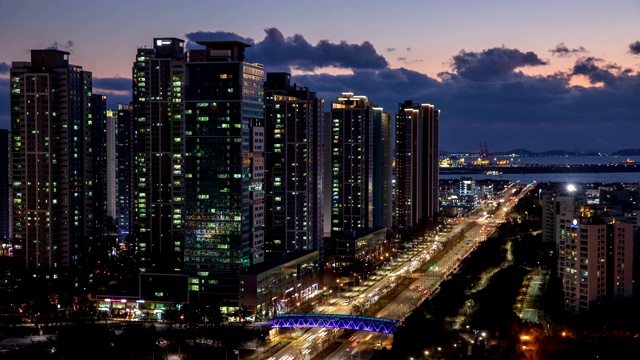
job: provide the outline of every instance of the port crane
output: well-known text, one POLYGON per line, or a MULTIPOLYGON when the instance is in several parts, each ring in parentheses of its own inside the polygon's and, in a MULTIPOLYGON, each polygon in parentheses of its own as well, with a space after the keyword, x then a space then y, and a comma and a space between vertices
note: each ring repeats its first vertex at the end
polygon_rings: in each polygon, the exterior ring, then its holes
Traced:
POLYGON ((482 142, 480 142, 480 145, 479 158, 485 160, 489 160, 491 156, 491 155, 488 150, 488 149, 485 141, 484 145, 484 147, 482 142))

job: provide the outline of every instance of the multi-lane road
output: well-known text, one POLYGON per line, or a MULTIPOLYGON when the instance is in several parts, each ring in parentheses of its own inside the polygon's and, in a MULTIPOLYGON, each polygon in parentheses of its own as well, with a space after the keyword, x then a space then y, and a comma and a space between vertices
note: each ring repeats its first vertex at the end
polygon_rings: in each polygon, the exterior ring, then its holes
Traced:
MULTIPOLYGON (((442 233, 436 241, 426 241, 417 247, 406 252, 384 266, 357 292, 352 292, 333 300, 333 303, 319 310, 324 313, 337 314, 350 314, 354 303, 364 306, 375 301, 398 282, 401 277, 410 276, 416 280, 383 309, 377 313, 375 317, 381 317, 402 320, 421 303, 436 290, 440 282, 451 272, 455 270, 461 260, 471 252, 500 222, 503 216, 500 212, 507 213, 520 197, 526 195, 527 188, 516 197, 511 198, 516 187, 510 186, 498 201, 503 205, 496 210, 495 204, 486 204, 473 215, 462 220, 447 233, 442 233), (448 249, 431 270, 422 273, 416 272, 436 251, 443 251, 441 243, 445 244, 459 240, 464 230, 463 240, 448 249)), ((297 334, 297 338, 268 360, 310 359, 341 335, 342 330, 332 329, 311 328, 307 330, 301 329, 297 334)), ((383 347, 391 348, 392 335, 363 331, 357 331, 326 358, 331 359, 368 359, 374 350, 383 347)))

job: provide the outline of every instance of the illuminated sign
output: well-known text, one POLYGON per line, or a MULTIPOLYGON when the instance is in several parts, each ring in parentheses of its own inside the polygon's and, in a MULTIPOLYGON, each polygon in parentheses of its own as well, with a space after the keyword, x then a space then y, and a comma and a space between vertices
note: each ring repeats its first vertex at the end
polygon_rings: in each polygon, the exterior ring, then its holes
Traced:
POLYGON ((156 40, 156 45, 158 46, 171 44, 172 43, 171 40, 156 40))
POLYGON ((571 228, 574 228, 575 229, 580 227, 576 224, 578 224, 577 219, 573 219, 571 226, 571 228))

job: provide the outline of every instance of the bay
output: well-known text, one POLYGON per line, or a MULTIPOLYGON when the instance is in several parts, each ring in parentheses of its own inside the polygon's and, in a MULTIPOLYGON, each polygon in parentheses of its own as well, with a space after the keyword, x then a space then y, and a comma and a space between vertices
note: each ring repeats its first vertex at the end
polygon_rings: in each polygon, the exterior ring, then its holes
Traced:
MULTIPOLYGON (((527 184, 546 182, 575 183, 602 183, 606 184, 615 183, 640 183, 640 172, 625 172, 623 173, 536 173, 528 174, 526 173, 490 175, 484 174, 441 174, 439 179, 460 179, 461 177, 470 178, 476 180, 490 179, 495 180, 505 180, 527 184)), ((563 164, 567 165, 590 164, 603 164, 624 163, 627 159, 640 163, 640 156, 631 156, 627 157, 617 156, 551 156, 549 157, 500 157, 496 159, 503 159, 508 158, 512 163, 531 164, 563 164)))
POLYGON ((440 175, 440 179, 451 179, 470 178, 476 180, 482 180, 486 179, 497 180, 507 180, 515 183, 528 184, 547 182, 572 183, 601 183, 605 184, 618 183, 640 183, 640 173, 634 172, 629 172, 625 173, 547 173, 525 174, 504 174, 498 175, 476 174, 454 174, 440 175))
POLYGON ((582 164, 586 165, 603 164, 617 164, 625 162, 628 159, 632 161, 640 163, 640 156, 566 156, 541 156, 519 157, 514 157, 500 156, 493 159, 509 159, 512 164, 533 164, 556 165, 578 165, 582 164))

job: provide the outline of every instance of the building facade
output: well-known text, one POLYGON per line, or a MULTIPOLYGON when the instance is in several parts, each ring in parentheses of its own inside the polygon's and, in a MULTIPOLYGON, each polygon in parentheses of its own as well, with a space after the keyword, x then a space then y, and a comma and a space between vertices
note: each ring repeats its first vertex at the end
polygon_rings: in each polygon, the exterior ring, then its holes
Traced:
POLYGON ((205 49, 189 51, 184 70, 185 157, 182 164, 185 174, 185 197, 187 205, 182 214, 185 230, 185 269, 190 275, 190 289, 195 297, 219 299, 224 306, 238 306, 239 275, 246 267, 264 261, 264 244, 265 198, 264 181, 265 175, 264 160, 265 142, 264 115, 264 70, 262 65, 245 61, 244 52, 249 45, 239 42, 226 42, 203 42, 197 43, 205 49))
POLYGON ((0 129, 0 175, 0 201, 0 238, 5 238, 10 240, 12 237, 12 230, 11 193, 10 181, 12 172, 11 163, 11 134, 9 130, 4 129, 0 129))
POLYGON ((266 154, 265 158, 266 188, 266 205, 265 248, 267 252, 276 252, 285 253, 297 250, 318 250, 321 258, 323 257, 324 218, 322 210, 324 206, 323 195, 324 174, 323 139, 322 125, 323 117, 323 101, 307 88, 297 84, 291 85, 289 73, 268 73, 265 85, 265 108, 266 154))
POLYGON ((135 141, 134 137, 137 132, 132 119, 133 107, 128 104, 118 104, 116 114, 116 213, 118 232, 119 238, 123 239, 127 237, 131 231, 132 211, 132 196, 133 173, 132 168, 134 163, 132 156, 133 145, 135 141))
POLYGON ((576 313, 586 313, 596 305, 610 304, 617 300, 631 297, 633 293, 634 243, 635 226, 622 210, 615 208, 621 206, 614 203, 606 205, 590 203, 582 186, 575 186, 570 189, 558 188, 553 191, 545 190, 540 193, 542 199, 554 205, 543 205, 543 215, 549 217, 547 208, 553 208, 553 240, 556 244, 558 276, 562 281, 565 311, 576 313))
POLYGON ((57 50, 31 50, 31 61, 13 62, 10 72, 11 96, 11 140, 13 164, 12 170, 14 247, 15 253, 28 268, 49 269, 77 266, 81 264, 83 252, 92 241, 93 222, 92 185, 93 176, 90 156, 92 119, 91 112, 92 74, 81 67, 69 64, 69 53, 57 50))
POLYGON ((415 103, 409 100, 399 104, 398 112, 396 117, 396 219, 398 227, 410 230, 419 224, 432 224, 437 222, 439 209, 438 187, 439 175, 439 130, 440 112, 432 105, 415 103))
POLYGON ((267 317, 297 309, 303 304, 318 295, 320 290, 318 278, 319 270, 319 255, 317 251, 309 252, 298 251, 298 252, 289 253, 285 261, 275 264, 265 262, 240 275, 240 295, 239 304, 245 307, 254 314, 267 317))
POLYGON ((393 186, 392 181, 394 156, 393 151, 393 116, 391 112, 384 112, 384 109, 380 107, 374 107, 373 112, 374 117, 373 126, 373 151, 374 165, 373 170, 374 174, 373 179, 373 228, 391 228, 393 225, 393 186))
POLYGON ((558 260, 558 276, 562 279, 564 295, 564 305, 566 311, 577 313, 586 312, 596 304, 608 302, 631 297, 633 281, 633 224, 614 221, 606 221, 593 216, 583 209, 582 213, 574 214, 570 217, 560 216, 560 230, 558 260))
POLYGON ((133 145, 132 204, 133 230, 135 234, 135 251, 140 271, 180 271, 183 267, 183 233, 184 187, 184 158, 183 95, 184 41, 176 38, 156 38, 152 48, 138 48, 133 68, 133 119, 136 129, 133 145))
POLYGON ((373 121, 374 107, 365 96, 358 96, 351 93, 343 93, 331 105, 332 140, 330 144, 331 148, 331 237, 335 239, 343 237, 348 238, 356 238, 369 232, 373 227, 373 154, 373 121))

